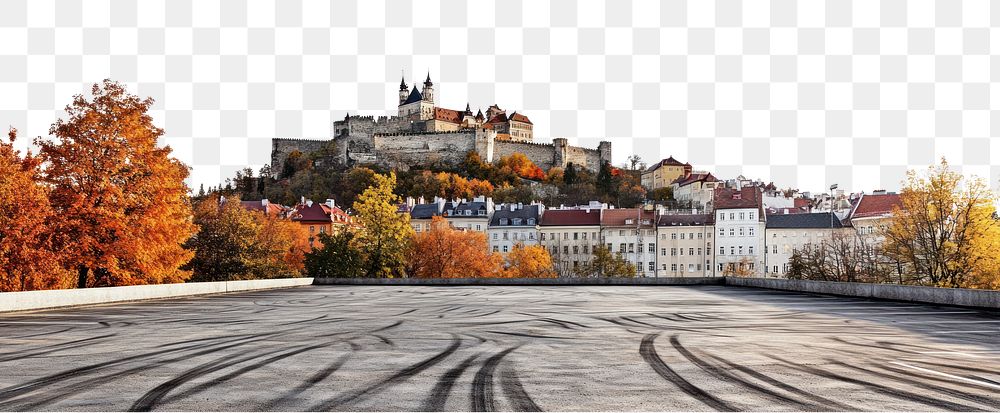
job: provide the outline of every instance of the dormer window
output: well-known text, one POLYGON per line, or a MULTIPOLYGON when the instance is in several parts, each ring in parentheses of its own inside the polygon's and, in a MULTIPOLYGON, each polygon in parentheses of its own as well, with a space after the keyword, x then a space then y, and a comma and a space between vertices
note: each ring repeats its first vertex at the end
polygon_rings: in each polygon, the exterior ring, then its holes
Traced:
POLYGON ((501 218, 500 221, 500 225, 508 225, 508 219, 506 218, 501 218))
POLYGON ((486 215, 486 211, 482 209, 481 209, 477 211, 477 215, 483 216, 486 215))
POLYGON ((513 225, 522 225, 522 220, 519 218, 514 218, 513 221, 513 225))
POLYGON ((634 224, 634 220, 632 219, 626 219, 625 222, 626 225, 630 225, 634 224))
POLYGON ((743 194, 739 193, 734 193, 732 197, 732 199, 737 200, 742 199, 741 195, 743 194))
POLYGON ((527 220, 527 224, 530 225, 535 225, 535 219, 533 218, 528 218, 527 220))
POLYGON ((470 216, 472 215, 472 211, 470 210, 465 210, 465 214, 466 216, 470 216))

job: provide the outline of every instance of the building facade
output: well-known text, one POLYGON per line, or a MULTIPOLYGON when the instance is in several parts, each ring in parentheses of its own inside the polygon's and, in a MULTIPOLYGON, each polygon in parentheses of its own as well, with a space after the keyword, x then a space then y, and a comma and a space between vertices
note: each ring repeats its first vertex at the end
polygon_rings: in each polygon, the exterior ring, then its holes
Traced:
POLYGON ((547 210, 543 213, 539 227, 539 234, 540 242, 549 252, 556 270, 559 276, 573 276, 581 266, 585 266, 592 260, 594 248, 602 243, 600 238, 602 209, 587 209, 553 209, 547 210))
POLYGON ((764 243, 766 217, 764 213, 760 188, 753 186, 739 188, 717 188, 714 193, 714 214, 716 237, 715 258, 717 275, 759 276, 763 273, 764 255, 762 250, 764 243))
POLYGON ((637 276, 655 276, 656 254, 656 231, 655 214, 653 210, 645 210, 641 208, 623 208, 621 209, 607 209, 602 211, 601 222, 601 242, 607 247, 609 251, 623 257, 635 267, 637 276))
POLYGON ((690 174, 692 169, 691 165, 687 163, 682 163, 678 161, 671 156, 655 163, 642 172, 641 177, 641 184, 649 190, 653 190, 667 187, 677 179, 690 174))
POLYGON ((658 217, 657 226, 656 249, 656 269, 655 276, 660 277, 706 277, 718 275, 714 269, 713 239, 714 229, 714 214, 665 214, 658 217))
POLYGON ((544 212, 544 207, 539 204, 524 205, 520 204, 501 204, 496 206, 491 218, 487 232, 489 248, 492 252, 501 254, 506 257, 516 244, 526 246, 539 244, 539 230, 540 219, 544 212))
POLYGON ((793 254, 807 245, 819 245, 833 238, 834 234, 853 235, 850 229, 843 226, 841 221, 831 212, 817 213, 767 215, 765 238, 765 277, 785 278, 789 270, 789 263, 793 254))

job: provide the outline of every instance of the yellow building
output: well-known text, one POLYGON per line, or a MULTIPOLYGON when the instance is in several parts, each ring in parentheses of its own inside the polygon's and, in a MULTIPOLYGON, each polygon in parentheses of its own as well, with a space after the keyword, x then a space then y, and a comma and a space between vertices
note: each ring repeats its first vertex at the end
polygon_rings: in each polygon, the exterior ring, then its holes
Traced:
POLYGON ((656 163, 651 166, 644 171, 641 176, 641 184, 649 190, 653 190, 670 186, 678 178, 687 176, 691 173, 692 167, 689 163, 681 163, 671 156, 656 163))

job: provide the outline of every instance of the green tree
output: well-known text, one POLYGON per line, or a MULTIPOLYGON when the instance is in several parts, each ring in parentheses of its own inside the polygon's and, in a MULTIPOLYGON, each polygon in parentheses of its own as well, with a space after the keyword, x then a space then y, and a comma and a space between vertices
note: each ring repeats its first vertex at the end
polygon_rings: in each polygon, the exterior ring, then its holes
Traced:
POLYGON ((612 253, 606 246, 601 245, 593 248, 593 257, 591 261, 582 267, 580 273, 585 276, 622 277, 635 277, 636 273, 636 267, 630 262, 619 254, 612 253))
POLYGON ((365 276, 364 255, 356 244, 356 236, 354 232, 344 229, 333 234, 320 233, 318 238, 323 248, 315 249, 305 255, 305 265, 307 273, 313 277, 336 278, 355 278, 365 276))
POLYGON ((612 173, 612 167, 610 163, 606 161, 601 164, 597 177, 596 188, 601 194, 608 195, 612 193, 614 188, 614 185, 612 173))
POLYGON ((563 179, 564 184, 571 185, 576 183, 578 178, 577 173, 576 167, 573 162, 569 162, 566 167, 564 172, 563 179))
POLYGON ((407 252, 414 233, 409 221, 409 215, 397 213, 401 198, 393 192, 397 181, 395 172, 388 175, 374 175, 372 184, 358 198, 354 205, 358 221, 364 228, 358 236, 359 247, 366 252, 365 272, 368 277, 381 278, 389 278, 402 276, 407 252))

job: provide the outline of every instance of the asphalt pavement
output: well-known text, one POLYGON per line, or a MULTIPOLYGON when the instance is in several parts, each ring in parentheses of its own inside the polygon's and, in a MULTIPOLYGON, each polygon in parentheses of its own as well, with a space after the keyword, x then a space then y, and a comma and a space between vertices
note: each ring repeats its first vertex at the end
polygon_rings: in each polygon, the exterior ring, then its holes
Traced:
POLYGON ((310 286, 285 289, 0 315, 0 410, 251 410, 400 410, 409 411, 666 410, 703 411, 1000 410, 1000 313, 975 309, 877 301, 723 286, 485 287, 310 286))

